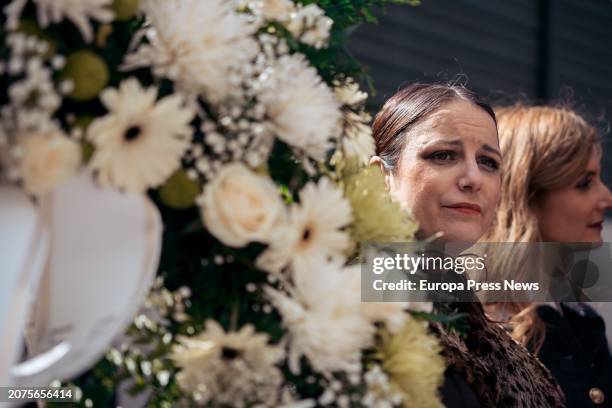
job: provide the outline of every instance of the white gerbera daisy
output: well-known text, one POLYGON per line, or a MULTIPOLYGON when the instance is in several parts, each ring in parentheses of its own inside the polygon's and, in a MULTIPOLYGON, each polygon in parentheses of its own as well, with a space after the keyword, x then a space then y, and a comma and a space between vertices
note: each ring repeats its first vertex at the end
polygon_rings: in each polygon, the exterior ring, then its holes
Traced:
MULTIPOLYGON (((37 15, 39 24, 43 27, 47 27, 50 23, 59 23, 65 18, 69 19, 80 31, 85 41, 90 42, 93 40, 93 30, 90 21, 92 19, 102 23, 108 23, 113 20, 114 14, 111 8, 113 0, 33 0, 37 7, 37 15)), ((5 7, 5 12, 7 16, 7 24, 10 29, 14 29, 18 26, 18 21, 28 0, 16 0, 5 7)))
POLYGON ((287 265, 307 264, 313 260, 329 256, 341 256, 343 251, 349 247, 350 243, 348 234, 340 229, 351 222, 351 208, 349 203, 343 196, 341 191, 337 188, 326 178, 321 178, 317 184, 309 183, 300 191, 300 205, 295 204, 290 208, 287 224, 276 229, 276 233, 269 247, 257 260, 258 267, 272 273, 278 273, 287 265))
POLYGON ((281 348, 267 344, 269 339, 267 334, 257 333, 252 325, 246 325, 237 332, 226 332, 216 321, 208 320, 205 326, 205 331, 195 337, 180 337, 181 345, 176 347, 172 355, 174 362, 182 369, 176 376, 177 382, 182 389, 192 394, 197 404, 207 406, 250 406, 260 404, 267 406, 275 406, 283 375, 275 365, 285 356, 281 348))
POLYGON ((233 8, 233 2, 225 0, 144 0, 142 6, 151 24, 151 28, 148 32, 149 44, 143 44, 132 54, 126 56, 124 67, 128 68, 153 66, 154 74, 167 77, 177 82, 181 89, 205 93, 208 98, 215 101, 226 97, 236 84, 232 83, 232 71, 248 63, 258 52, 257 44, 252 36, 256 27, 248 23, 247 16, 236 12, 233 8))
POLYGON ((91 167, 98 172, 99 181, 104 185, 109 185, 132 191, 143 191, 151 187, 157 187, 167 179, 180 165, 182 156, 190 144, 192 133, 190 123, 194 115, 193 109, 184 105, 183 98, 178 94, 168 96, 156 102, 157 94, 156 87, 143 88, 136 79, 130 78, 120 84, 119 89, 110 88, 103 91, 100 98, 102 102, 110 112, 105 116, 95 120, 89 127, 87 137, 94 145, 95 151, 90 163, 91 167))
POLYGON ((314 159, 322 161, 331 146, 330 141, 337 138, 341 116, 338 103, 329 87, 323 82, 315 69, 309 65, 303 55, 299 54, 281 56, 272 66, 271 73, 264 82, 260 99, 267 108, 267 113, 271 120, 273 129, 278 137, 288 144, 303 151, 314 159))
POLYGON ((350 286, 346 285, 344 271, 337 264, 319 260, 312 263, 306 268, 297 268, 295 276, 295 287, 289 287, 290 295, 283 293, 269 287, 264 290, 282 316, 283 324, 289 331, 289 350, 288 361, 290 370, 296 375, 300 372, 300 357, 305 355, 314 370, 325 373, 336 371, 359 372, 361 351, 373 343, 374 326, 364 317, 359 308, 360 299, 350 286))

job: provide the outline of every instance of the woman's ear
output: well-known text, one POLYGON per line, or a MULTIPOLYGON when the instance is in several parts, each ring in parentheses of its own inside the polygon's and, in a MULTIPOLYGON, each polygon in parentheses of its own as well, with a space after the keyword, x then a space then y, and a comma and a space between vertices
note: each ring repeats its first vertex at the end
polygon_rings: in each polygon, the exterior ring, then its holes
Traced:
POLYGON ((389 191, 390 190, 391 182, 390 178, 391 176, 390 172, 387 171, 385 167, 384 163, 381 157, 377 156, 372 156, 369 162, 370 167, 371 166, 378 166, 381 172, 384 176, 385 185, 387 190, 389 191))

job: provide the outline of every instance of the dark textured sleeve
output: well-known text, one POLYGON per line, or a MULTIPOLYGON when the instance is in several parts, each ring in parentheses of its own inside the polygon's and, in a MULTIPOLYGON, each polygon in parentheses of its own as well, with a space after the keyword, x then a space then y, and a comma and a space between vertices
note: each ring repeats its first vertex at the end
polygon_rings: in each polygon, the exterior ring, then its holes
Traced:
POLYGON ((475 393, 462 377, 458 375, 455 371, 449 368, 446 371, 443 385, 441 391, 442 401, 447 408, 476 408, 481 407, 480 403, 475 393))

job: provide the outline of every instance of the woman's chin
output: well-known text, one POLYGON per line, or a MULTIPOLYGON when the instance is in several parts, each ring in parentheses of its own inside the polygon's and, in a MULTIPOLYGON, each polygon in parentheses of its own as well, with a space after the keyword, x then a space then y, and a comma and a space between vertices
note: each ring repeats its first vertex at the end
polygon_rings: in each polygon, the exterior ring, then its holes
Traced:
POLYGON ((438 240, 445 242, 476 242, 482 237, 483 233, 480 229, 475 228, 463 227, 453 226, 455 227, 440 228, 439 231, 440 231, 438 240))
POLYGON ((564 240, 570 242, 590 244, 593 247, 600 247, 603 243, 603 238, 601 232, 598 230, 589 230, 578 239, 574 238, 573 240, 569 239, 564 240))
POLYGON ((592 248, 598 248, 602 246, 603 244, 603 239, 601 235, 599 234, 600 235, 595 235, 591 237, 589 237, 584 241, 590 243, 592 248))

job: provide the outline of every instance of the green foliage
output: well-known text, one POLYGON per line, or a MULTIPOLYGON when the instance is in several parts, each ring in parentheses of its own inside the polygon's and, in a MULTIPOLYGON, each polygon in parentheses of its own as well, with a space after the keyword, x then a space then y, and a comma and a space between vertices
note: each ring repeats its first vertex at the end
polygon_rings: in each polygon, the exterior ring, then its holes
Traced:
POLYGON ((346 30, 356 25, 363 23, 378 23, 374 9, 379 8, 383 12, 386 4, 407 4, 415 6, 419 4, 420 0, 308 0, 303 2, 306 4, 315 3, 325 10, 327 15, 334 20, 335 28, 340 31, 346 30))

